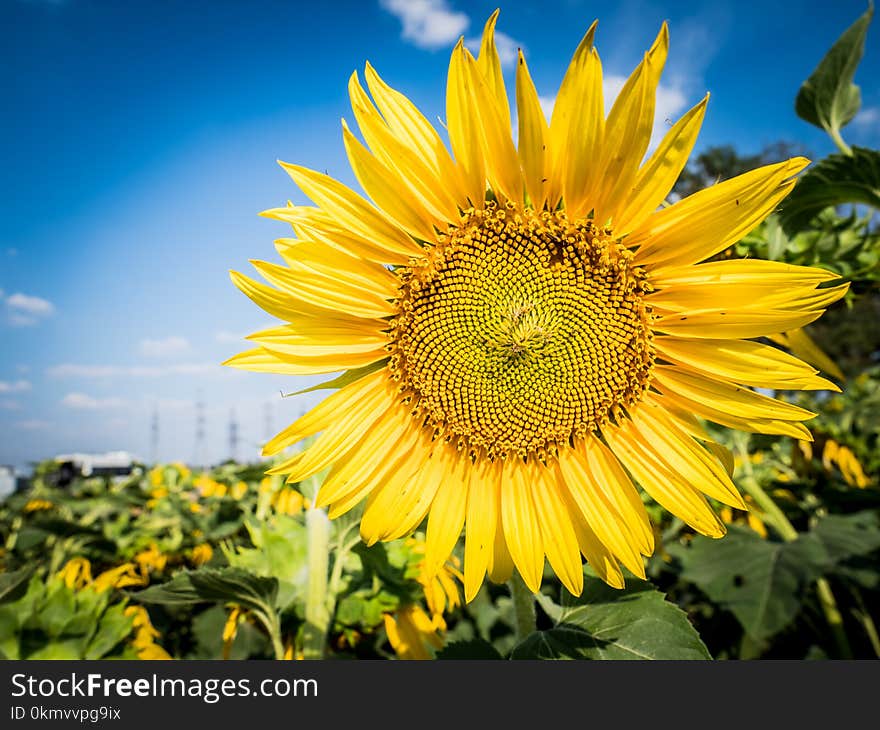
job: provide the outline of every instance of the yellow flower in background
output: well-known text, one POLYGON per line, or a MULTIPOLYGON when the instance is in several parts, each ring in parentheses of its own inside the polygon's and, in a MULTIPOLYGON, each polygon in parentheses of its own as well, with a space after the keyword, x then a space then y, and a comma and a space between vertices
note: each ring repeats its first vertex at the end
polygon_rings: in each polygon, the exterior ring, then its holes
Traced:
POLYGON ((24 505, 23 510, 24 513, 31 513, 39 511, 46 511, 54 508, 54 503, 48 500, 36 498, 38 499, 31 499, 24 505))
POLYGON ((719 511, 721 519, 727 524, 745 524, 765 540, 769 536, 760 511, 752 498, 747 494, 744 500, 746 503, 747 509, 744 514, 739 510, 735 511, 727 506, 723 506, 719 511))
POLYGON ((131 644, 138 650, 138 658, 142 660, 168 660, 173 659, 156 641, 161 635, 152 624, 147 610, 141 606, 127 606, 123 613, 132 619, 135 636, 131 644))
POLYGON ((91 564, 87 559, 80 557, 75 557, 68 560, 62 568, 56 573, 56 577, 64 582, 67 588, 74 590, 83 588, 92 582, 91 564))
MULTIPOLYGON (((438 631, 445 631, 446 625, 444 614, 455 609, 461 605, 461 596, 457 582, 463 584, 464 578, 460 570, 460 560, 454 555, 437 571, 432 573, 426 570, 424 558, 418 562, 416 580, 422 585, 427 606, 430 613, 432 625, 438 631)), ((416 555, 425 555, 425 544, 422 539, 414 537, 407 540, 407 545, 416 555)))
POLYGON ((246 612, 238 606, 233 606, 231 609, 223 628, 222 634, 223 648, 223 660, 229 660, 232 645, 237 635, 239 624, 246 620, 246 612))
POLYGON ((195 485, 201 497, 212 497, 221 498, 227 495, 227 486, 217 481, 206 475, 202 475, 195 481, 195 485))
POLYGON ((93 579, 91 564, 87 558, 75 557, 68 560, 62 568, 56 573, 56 577, 64 582, 67 588, 74 590, 80 590, 88 588, 101 592, 116 588, 145 585, 147 581, 145 576, 139 573, 134 563, 124 563, 101 573, 93 579))
MULTIPOLYGON (((453 154, 418 108, 366 66, 366 90, 355 73, 348 88, 363 143, 343 124, 344 142, 353 171, 373 204, 334 179, 298 165, 282 165, 315 205, 278 207, 265 215, 290 223, 296 237, 276 242, 285 265, 252 262, 271 287, 234 272, 233 281, 246 295, 285 324, 250 335, 255 347, 226 361, 232 367, 296 376, 350 370, 342 387, 267 443, 262 453, 269 457, 321 431, 312 445, 269 470, 296 483, 329 467, 316 501, 335 518, 366 499, 360 532, 368 544, 407 536, 427 517, 425 571, 438 574, 463 530, 465 599, 472 600, 485 577, 504 582, 516 568, 531 590, 538 591, 546 558, 567 589, 577 595, 583 588, 582 555, 611 586, 623 586, 621 564, 644 578, 643 558, 654 550, 653 532, 636 485, 700 533, 720 538, 726 530, 705 496, 737 509, 747 509, 728 473, 729 453, 713 441, 696 417, 745 431, 811 438, 803 422, 815 414, 751 389, 838 389, 811 366, 755 338, 793 330, 815 320, 848 286, 823 287, 836 276, 824 270, 757 260, 708 261, 758 225, 788 194, 808 160, 797 158, 756 169, 661 208, 694 146, 708 98, 685 113, 648 157, 656 95, 669 44, 665 25, 605 116, 601 65, 591 26, 575 53, 547 123, 523 56, 518 59, 513 117, 493 36, 497 13, 488 20, 477 59, 459 42, 452 54, 448 77, 445 122, 453 154)), ((407 637, 421 620, 413 612, 393 623, 397 638, 413 652, 407 637)))
POLYGON ((157 465, 150 470, 149 475, 150 484, 154 487, 158 488, 164 484, 165 469, 162 465, 157 465))
POLYGON ((822 464, 827 472, 831 472, 836 465, 847 484, 860 488, 866 488, 870 482, 855 454, 847 447, 829 439, 825 444, 822 455, 822 464))
POLYGON ((135 554, 134 560, 140 568, 143 574, 146 575, 151 571, 160 572, 164 570, 167 563, 167 556, 160 551, 156 543, 151 543, 148 547, 135 554))
POLYGON ((96 577, 91 585, 98 591, 110 590, 112 588, 122 588, 130 586, 142 586, 147 584, 148 580, 146 573, 142 571, 140 572, 135 564, 129 562, 103 572, 96 577))
POLYGON ((399 609, 393 614, 384 614, 384 622, 387 636, 392 647, 399 658, 406 660, 428 660, 433 658, 433 652, 442 648, 444 643, 442 638, 431 619, 419 605, 410 604, 399 609))
POLYGON ((213 549, 211 545, 207 543, 203 543, 193 547, 189 553, 190 560, 194 566, 200 566, 205 564, 210 561, 213 556, 213 549))
POLYGON ((233 485, 230 489, 230 493, 233 498, 237 501, 242 499, 248 491, 248 485, 245 481, 240 481, 233 485))
POLYGON ((272 500, 272 505, 277 513, 293 516, 297 515, 303 510, 304 502, 302 494, 294 489, 285 487, 276 492, 272 500))

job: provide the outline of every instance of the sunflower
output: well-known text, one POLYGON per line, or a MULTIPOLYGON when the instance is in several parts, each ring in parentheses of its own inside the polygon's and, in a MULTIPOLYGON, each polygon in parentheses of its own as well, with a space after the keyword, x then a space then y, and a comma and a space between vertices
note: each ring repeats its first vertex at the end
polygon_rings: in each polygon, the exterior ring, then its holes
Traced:
POLYGON ((263 214, 290 223, 296 236, 275 242, 284 265, 252 261, 269 286, 232 271, 232 280, 248 297, 284 324, 250 335, 255 346, 224 363, 237 368, 294 375, 347 371, 326 385, 337 390, 267 443, 263 454, 271 456, 316 433, 315 442, 270 469, 293 483, 330 468, 316 499, 334 519, 366 499, 360 529, 367 544, 408 536, 427 517, 425 569, 430 574, 441 569, 464 529, 465 594, 471 601, 485 577, 503 583, 517 570, 532 592, 540 587, 545 559, 573 595, 583 591, 582 555, 609 585, 623 586, 622 567, 644 577, 643 558, 653 551, 653 533, 637 486, 699 533, 720 538, 726 530, 706 497, 738 509, 748 509, 731 479, 731 454, 708 437, 703 420, 746 431, 810 439, 803 422, 815 414, 752 389, 837 389, 812 367, 758 339, 804 326, 845 293, 846 286, 822 287, 835 276, 824 270, 757 260, 710 260, 759 224, 784 198, 809 160, 800 157, 756 169, 664 206, 696 140, 709 96, 683 115, 648 156, 657 87, 669 46, 666 24, 605 115, 600 58, 593 45, 595 22, 581 42, 562 81, 548 125, 522 53, 516 65, 516 142, 494 33, 497 11, 487 22, 477 59, 458 41, 449 64, 445 123, 452 152, 418 109, 366 64, 366 90, 355 72, 348 89, 362 142, 343 121, 342 136, 354 174, 372 203, 328 175, 294 165, 280 163, 315 205, 278 207, 263 214))

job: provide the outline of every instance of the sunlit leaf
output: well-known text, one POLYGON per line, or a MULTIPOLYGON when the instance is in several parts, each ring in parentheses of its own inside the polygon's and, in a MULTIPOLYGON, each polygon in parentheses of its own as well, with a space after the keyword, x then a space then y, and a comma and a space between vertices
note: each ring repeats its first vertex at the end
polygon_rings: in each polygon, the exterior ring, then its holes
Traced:
POLYGON ((558 620, 552 629, 535 632, 514 648, 512 659, 607 659, 666 660, 711 659, 710 654, 685 614, 678 606, 665 600, 664 594, 654 588, 651 583, 629 577, 623 590, 612 588, 587 571, 582 595, 578 599, 564 592, 558 620))
POLYGON ((784 203, 780 214, 783 227, 789 235, 793 235, 807 227, 815 216, 827 207, 846 204, 864 204, 880 210, 880 152, 862 147, 852 147, 852 156, 841 154, 830 155, 807 170, 784 203))
POLYGON ((873 15, 873 3, 860 18, 841 35, 802 86, 796 99, 796 112, 801 118, 831 133, 836 133, 856 115, 861 105, 861 96, 859 87, 853 83, 854 74, 863 55, 866 34, 873 15))

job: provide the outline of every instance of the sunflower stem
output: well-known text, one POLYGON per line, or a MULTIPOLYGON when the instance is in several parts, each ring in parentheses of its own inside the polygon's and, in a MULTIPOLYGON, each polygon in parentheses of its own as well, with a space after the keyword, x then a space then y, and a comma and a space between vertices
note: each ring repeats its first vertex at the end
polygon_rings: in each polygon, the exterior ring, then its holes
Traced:
POLYGON ((327 604, 330 526, 328 517, 323 510, 312 507, 306 513, 308 560, 307 592, 305 610, 305 625, 303 633, 303 659, 320 659, 324 657, 327 633, 329 628, 330 612, 327 604))
MULTIPOLYGON (((747 448, 746 439, 737 437, 735 444, 744 475, 740 482, 747 494, 751 497, 764 513, 764 515, 779 533, 784 541, 792 542, 798 538, 798 532, 769 494, 763 489, 754 475, 747 448)), ((816 580, 817 593, 821 607, 832 634, 836 646, 841 659, 853 658, 851 648, 843 626, 843 621, 830 585, 823 576, 816 580)))
POLYGON ((832 128, 825 128, 829 135, 841 153, 852 158, 853 153, 851 148, 843 139, 838 128, 830 127, 832 128))
POLYGON ((514 571, 508 583, 514 608, 515 638, 517 644, 536 631, 536 617, 534 595, 525 584, 518 572, 514 571))

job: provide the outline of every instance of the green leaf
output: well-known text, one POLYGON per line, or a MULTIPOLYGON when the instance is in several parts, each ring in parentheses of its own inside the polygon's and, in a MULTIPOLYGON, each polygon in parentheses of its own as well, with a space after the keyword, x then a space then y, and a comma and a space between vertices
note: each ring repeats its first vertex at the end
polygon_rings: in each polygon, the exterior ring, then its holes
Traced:
POLYGON ((514 648, 511 659, 651 659, 664 660, 711 659, 710 654, 685 614, 678 606, 665 600, 664 594, 654 588, 651 583, 629 577, 623 590, 613 589, 591 573, 586 573, 583 593, 578 599, 564 592, 558 620, 555 627, 550 630, 535 632, 514 648))
POLYGON ((68 640, 51 642, 31 653, 26 658, 29 660, 78 660, 83 658, 82 638, 68 640))
POLYGON ((717 605, 732 612, 748 635, 758 641, 763 641, 783 629, 798 615, 807 586, 822 574, 826 561, 825 552, 813 541, 797 540, 790 543, 772 542, 763 539, 751 530, 731 526, 725 539, 715 540, 700 536, 693 539, 689 548, 670 550, 683 564, 682 578, 695 584, 717 605))
POLYGON ((865 204, 880 210, 880 152, 862 147, 852 147, 852 156, 841 154, 830 155, 811 168, 800 179, 792 192, 785 201, 780 214, 782 224, 789 236, 807 228, 815 216, 827 207, 845 204, 865 204))
POLYGON ((859 87, 853 83, 854 74, 863 54, 866 34, 873 15, 873 3, 865 13, 849 28, 838 39, 802 86, 797 96, 795 106, 797 114, 803 119, 827 131, 833 136, 855 116, 861 105, 861 96, 859 87))
POLYGON ((820 519, 808 535, 819 542, 827 556, 828 569, 849 558, 867 555, 880 548, 880 515, 872 509, 848 515, 829 515, 820 519))
POLYGON ((227 602, 236 603, 244 607, 259 611, 273 610, 278 589, 278 581, 274 578, 268 578, 257 576, 239 568, 228 568, 205 568, 193 571, 183 571, 175 575, 172 580, 164 584, 153 586, 141 591, 129 594, 134 599, 141 602, 168 605, 190 605, 202 602, 227 602))
POLYGON ((454 642, 446 646, 436 654, 436 659, 443 660, 477 659, 484 660, 499 660, 503 658, 499 652, 488 642, 478 638, 475 638, 470 640, 454 642))
POLYGON ((116 604, 105 611, 98 624, 96 632, 86 648, 84 658, 91 660, 100 659, 106 655, 131 632, 133 623, 132 618, 124 614, 125 606, 121 604, 116 604))
POLYGON ((26 593, 28 586, 28 581, 36 569, 36 565, 31 564, 11 573, 4 573, 0 574, 0 604, 15 601, 26 593))

